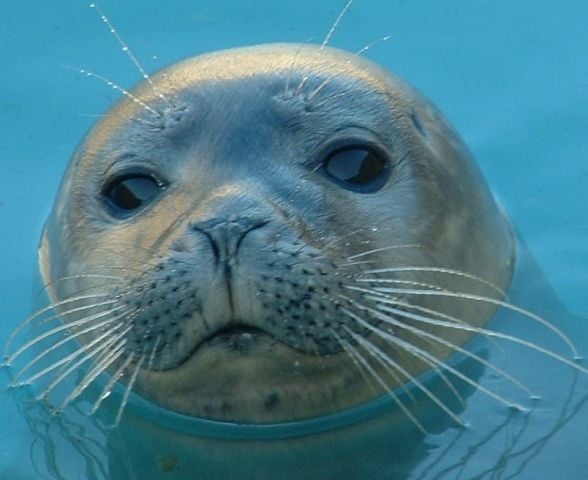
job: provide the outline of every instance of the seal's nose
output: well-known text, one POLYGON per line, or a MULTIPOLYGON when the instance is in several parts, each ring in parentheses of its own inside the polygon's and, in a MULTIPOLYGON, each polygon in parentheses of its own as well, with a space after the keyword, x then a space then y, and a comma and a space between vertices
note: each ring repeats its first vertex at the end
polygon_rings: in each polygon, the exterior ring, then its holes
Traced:
POLYGON ((204 235, 209 239, 215 259, 217 265, 222 265, 229 266, 236 262, 239 247, 244 237, 251 231, 262 227, 269 222, 257 218, 245 217, 231 216, 227 218, 215 218, 191 223, 190 226, 191 231, 200 233, 204 235))

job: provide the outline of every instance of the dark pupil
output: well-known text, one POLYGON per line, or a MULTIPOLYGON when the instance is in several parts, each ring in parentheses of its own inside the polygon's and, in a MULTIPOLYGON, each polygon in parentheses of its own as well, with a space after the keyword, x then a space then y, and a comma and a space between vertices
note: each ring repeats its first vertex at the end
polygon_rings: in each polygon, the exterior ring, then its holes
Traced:
POLYGON ((117 207, 124 210, 133 210, 138 208, 151 199, 159 190, 159 185, 154 179, 148 176, 137 176, 120 180, 111 187, 107 194, 111 202, 117 207))
POLYGON ((384 169, 384 163, 381 158, 369 150, 362 148, 350 148, 333 153, 328 159, 324 167, 328 174, 341 181, 356 186, 360 186, 365 185, 377 179, 384 169))

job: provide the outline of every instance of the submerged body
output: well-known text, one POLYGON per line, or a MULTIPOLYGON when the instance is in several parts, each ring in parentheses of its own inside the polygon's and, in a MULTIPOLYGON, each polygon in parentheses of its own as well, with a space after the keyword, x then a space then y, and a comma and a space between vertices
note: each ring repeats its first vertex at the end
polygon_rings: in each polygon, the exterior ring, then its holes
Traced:
POLYGON ((275 423, 317 417, 362 404, 411 381, 425 370, 443 368, 445 357, 457 350, 490 319, 508 287, 515 257, 511 229, 462 142, 436 109, 408 86, 370 62, 331 48, 296 45, 269 45, 224 51, 187 60, 160 72, 128 95, 95 126, 74 156, 45 229, 40 252, 40 267, 50 297, 72 336, 97 363, 82 380, 72 399, 103 370, 124 379, 130 388, 160 406, 189 416, 242 423, 275 423))

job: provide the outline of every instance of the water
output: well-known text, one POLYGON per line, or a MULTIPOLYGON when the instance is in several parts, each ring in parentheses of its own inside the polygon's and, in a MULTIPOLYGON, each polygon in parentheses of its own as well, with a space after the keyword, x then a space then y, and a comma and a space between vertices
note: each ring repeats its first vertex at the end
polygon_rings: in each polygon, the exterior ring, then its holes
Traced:
MULTIPOLYGON (((369 58, 393 70, 417 86, 446 113, 471 148, 490 183, 568 310, 588 317, 586 294, 588 259, 586 206, 588 202, 588 144, 585 133, 588 117, 588 34, 585 29, 588 7, 584 1, 487 2, 357 0, 333 38, 332 45, 354 51, 379 38, 391 35, 391 40, 369 51, 369 58)), ((117 92, 66 67, 86 68, 127 87, 139 80, 139 74, 87 2, 47 2, 4 0, 2 12, 7 21, 0 29, 2 165, 7 173, 0 194, 2 268, 0 274, 1 339, 29 312, 37 239, 60 178, 73 149, 90 125, 118 96, 117 92)), ((586 404, 567 422, 557 417, 567 399, 557 390, 573 381, 562 369, 510 349, 523 377, 535 379, 551 399, 541 404, 529 419, 506 422, 505 412, 475 392, 464 415, 476 427, 462 434, 451 428, 428 436, 414 452, 410 478, 509 478, 520 470, 516 479, 556 478, 581 479, 588 466, 583 447, 587 440, 588 414, 586 404)), ((278 41, 321 41, 344 2, 296 2, 124 1, 105 1, 101 4, 148 71, 201 52, 242 45, 278 41)), ((31 458, 32 435, 9 396, 0 393, 0 479, 38 479, 31 458)), ((557 310, 556 302, 543 293, 545 287, 527 285, 541 275, 526 274, 522 290, 536 294, 523 300, 545 312, 557 310)), ((585 321, 558 315, 583 352, 588 352, 585 321)), ((60 443, 60 458, 68 458, 66 443, 60 443)), ((573 394, 568 406, 572 411, 580 396, 573 394)), ((33 450, 37 464, 44 464, 38 448, 33 450)), ((69 467, 72 472, 81 472, 82 461, 69 467)))

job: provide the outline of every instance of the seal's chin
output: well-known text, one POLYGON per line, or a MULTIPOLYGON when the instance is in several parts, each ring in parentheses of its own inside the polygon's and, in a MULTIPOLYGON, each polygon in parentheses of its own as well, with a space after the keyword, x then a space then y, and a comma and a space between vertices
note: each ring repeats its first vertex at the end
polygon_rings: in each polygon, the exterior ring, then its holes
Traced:
POLYGON ((290 346, 273 335, 257 328, 243 325, 236 325, 218 330, 201 342, 189 357, 175 368, 164 370, 142 370, 138 376, 135 389, 138 394, 164 408, 196 417, 242 423, 280 423, 326 415, 368 400, 364 386, 356 385, 357 374, 345 353, 324 356, 306 353, 290 346))

